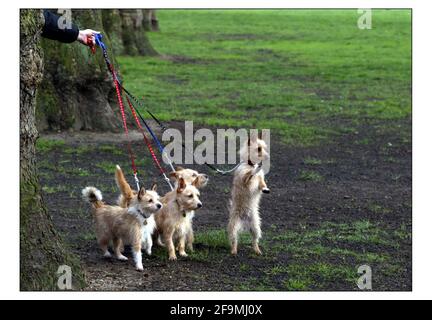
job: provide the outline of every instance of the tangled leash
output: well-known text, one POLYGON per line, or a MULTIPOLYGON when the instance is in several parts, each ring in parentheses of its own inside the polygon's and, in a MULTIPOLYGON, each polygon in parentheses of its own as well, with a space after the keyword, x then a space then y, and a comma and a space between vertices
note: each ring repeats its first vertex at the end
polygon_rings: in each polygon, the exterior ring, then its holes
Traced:
MULTIPOLYGON (((127 125, 123 101, 121 93, 121 89, 118 83, 117 76, 113 65, 109 60, 105 44, 101 40, 102 35, 96 33, 95 38, 96 44, 100 46, 103 52, 103 54, 107 67, 110 72, 112 76, 115 88, 120 111, 122 119, 122 122, 126 138, 127 138, 127 147, 130 159, 134 177, 135 182, 138 190, 140 189, 138 174, 135 162, 135 157, 132 150, 131 143, 129 135, 129 131, 127 125)), ((92 53, 95 54, 96 48, 93 44, 91 37, 87 37, 87 43, 90 48, 92 53)))
MULTIPOLYGON (((141 133, 142 133, 145 144, 146 144, 149 151, 156 166, 159 170, 163 176, 168 185, 170 186, 171 190, 173 190, 173 187, 170 181, 155 154, 150 142, 147 138, 144 131, 142 126, 137 116, 136 111, 136 110, 132 104, 128 96, 126 96, 126 99, 130 108, 132 114, 134 118, 138 128, 141 133)), ((147 126, 145 122, 143 123, 147 126)))
MULTIPOLYGON (((163 146, 154 133, 137 109, 135 109, 141 119, 145 125, 150 134, 152 135, 153 139, 157 144, 162 156, 166 154, 163 146)), ((234 171, 239 167, 242 162, 240 162, 232 168, 228 170, 221 170, 210 164, 206 162, 204 164, 212 170, 221 174, 224 175, 228 174, 234 171)), ((153 119, 158 125, 163 133, 168 129, 155 115, 148 110, 146 111, 153 119)), ((122 87, 124 92, 134 101, 142 108, 144 109, 144 107, 138 99, 129 92, 126 88, 122 87)), ((187 148, 183 141, 181 144, 184 150, 188 152, 193 155, 193 152, 187 148)), ((173 172, 175 170, 169 157, 165 156, 173 172)))
MULTIPOLYGON (((102 40, 102 34, 95 34, 95 40, 96 44, 102 49, 104 59, 108 69, 112 76, 121 113, 123 125, 128 141, 128 149, 131 159, 131 163, 134 175, 135 182, 138 190, 139 190, 139 180, 137 175, 137 171, 135 163, 135 158, 132 151, 130 140, 128 132, 127 124, 121 92, 125 90, 124 89, 119 80, 116 72, 113 65, 109 59, 106 47, 102 40)), ((148 140, 136 114, 136 110, 127 96, 125 96, 132 114, 139 130, 142 133, 144 141, 149 151, 156 166, 165 180, 169 186, 172 191, 173 187, 170 181, 161 165, 156 156, 151 145, 150 141, 148 140)), ((87 42, 91 48, 92 52, 95 52, 94 47, 92 42, 89 43, 89 38, 87 42)))
MULTIPOLYGON (((221 170, 210 164, 206 162, 204 162, 205 165, 212 170, 219 173, 223 175, 230 173, 234 171, 239 167, 242 162, 240 162, 232 168, 228 170, 221 170)), ((148 110, 146 110, 149 114, 155 121, 159 126, 161 128, 162 132, 164 132, 169 129, 154 115, 148 110)), ((183 141, 182 144, 183 149, 193 155, 193 152, 188 149, 184 143, 183 141)))
MULTIPOLYGON (((137 113, 141 120, 144 124, 148 132, 149 132, 157 146, 161 154, 162 160, 165 154, 165 156, 166 160, 172 171, 175 171, 175 169, 172 162, 170 158, 166 155, 165 148, 161 142, 159 140, 156 135, 151 128, 147 123, 137 108, 134 108, 136 113, 137 113)), ((122 87, 124 92, 126 93, 128 97, 129 97, 142 108, 144 108, 139 99, 138 99, 129 92, 126 88, 122 87)))
MULTIPOLYGON (((166 153, 163 145, 159 140, 151 128, 147 123, 137 108, 132 104, 131 100, 132 100, 144 109, 144 107, 141 102, 122 85, 115 71, 113 66, 108 57, 106 46, 102 41, 102 34, 95 34, 95 43, 102 49, 104 59, 109 70, 111 72, 115 87, 123 122, 126 134, 128 138, 128 149, 130 156, 136 184, 139 190, 139 181, 137 177, 137 172, 128 134, 128 132, 123 103, 121 96, 121 91, 125 92, 127 101, 138 128, 142 135, 155 164, 172 190, 174 189, 169 179, 166 175, 155 154, 152 147, 145 134, 142 126, 137 116, 138 115, 157 146, 163 160, 164 154, 166 160, 172 171, 176 171, 171 160, 166 153)), ((205 161, 205 165, 212 170, 220 174, 224 175, 232 172, 240 166, 242 162, 240 162, 235 166, 228 170, 221 170, 210 164, 205 161)), ((169 129, 154 115, 148 110, 146 110, 148 113, 158 125, 162 133, 169 129)), ((87 43, 91 49, 92 53, 95 53, 95 47, 91 39, 87 39, 87 43)), ((181 144, 184 150, 192 154, 194 153, 189 150, 183 142, 181 144)))

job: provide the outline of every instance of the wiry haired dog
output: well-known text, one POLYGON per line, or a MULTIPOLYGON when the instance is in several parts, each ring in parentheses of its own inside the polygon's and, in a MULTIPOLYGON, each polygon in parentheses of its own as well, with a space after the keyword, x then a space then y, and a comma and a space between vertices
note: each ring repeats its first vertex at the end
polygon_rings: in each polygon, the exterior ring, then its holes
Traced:
MULTIPOLYGON (((196 188, 200 189, 206 186, 209 178, 206 174, 199 173, 196 171, 191 169, 185 168, 178 166, 175 171, 170 173, 170 177, 175 179, 176 183, 176 188, 180 178, 183 178, 186 184, 190 184, 195 181, 196 188)), ((193 252, 194 233, 193 230, 193 219, 195 215, 194 209, 187 213, 187 217, 189 221, 186 225, 186 231, 185 229, 186 237, 186 245, 189 251, 193 252)))
POLYGON ((228 233, 231 246, 231 254, 236 255, 238 243, 238 233, 243 230, 248 230, 251 232, 253 241, 253 248, 256 254, 260 255, 259 240, 261 237, 261 219, 259 215, 259 205, 262 193, 268 193, 270 192, 264 179, 264 173, 261 169, 262 161, 267 160, 269 156, 266 143, 256 136, 248 139, 247 143, 240 149, 240 157, 242 162, 236 170, 234 174, 233 185, 231 194, 230 213, 228 227, 228 233), (255 163, 250 159, 254 159, 255 163))
MULTIPOLYGON (((200 189, 206 186, 208 182, 208 177, 206 174, 202 174, 194 170, 190 169, 186 169, 181 167, 177 167, 175 171, 171 172, 169 175, 177 184, 180 178, 183 178, 186 184, 190 184, 196 180, 196 187, 200 189)), ((115 179, 116 183, 121 193, 117 201, 118 205, 125 208, 128 207, 131 200, 136 197, 137 193, 136 191, 132 189, 126 180, 120 166, 116 165, 115 179)))
POLYGON ((187 256, 185 249, 186 238, 187 232, 192 228, 188 225, 192 222, 188 216, 191 211, 197 210, 203 206, 199 198, 200 194, 196 186, 199 180, 195 179, 191 184, 186 184, 184 179, 180 178, 176 189, 166 194, 162 200, 164 204, 163 208, 155 216, 157 230, 167 248, 170 260, 177 260, 174 244, 175 239, 178 239, 178 251, 181 256, 187 256))
POLYGON ((105 257, 112 257, 108 249, 109 244, 112 240, 115 257, 120 260, 125 261, 128 259, 121 253, 122 244, 128 244, 132 246, 132 251, 136 269, 142 272, 143 268, 142 263, 141 247, 143 239, 143 230, 144 222, 155 212, 162 208, 162 204, 160 203, 158 194, 153 190, 146 190, 142 187, 138 193, 136 198, 132 199, 128 208, 106 205, 102 200, 102 195, 100 191, 94 187, 87 187, 82 190, 83 198, 92 205, 92 212, 95 223, 96 234, 99 245, 103 252, 105 257))
MULTIPOLYGON (((186 184, 192 184, 195 180, 195 187, 199 189, 205 187, 207 184, 209 179, 207 175, 198 172, 194 170, 180 167, 176 167, 176 170, 170 173, 169 175, 175 182, 176 189, 178 185, 178 181, 182 178, 186 184)), ((132 199, 136 198, 136 191, 132 190, 132 189, 126 180, 122 171, 120 167, 117 164, 116 168, 115 177, 116 183, 119 188, 121 192, 117 202, 119 206, 123 207, 127 207, 132 199)), ((192 210, 188 212, 187 217, 190 220, 186 227, 186 244, 189 250, 193 252, 193 240, 194 242, 193 225, 194 211, 192 210)), ((159 239, 159 244, 163 246, 163 244, 159 239)))

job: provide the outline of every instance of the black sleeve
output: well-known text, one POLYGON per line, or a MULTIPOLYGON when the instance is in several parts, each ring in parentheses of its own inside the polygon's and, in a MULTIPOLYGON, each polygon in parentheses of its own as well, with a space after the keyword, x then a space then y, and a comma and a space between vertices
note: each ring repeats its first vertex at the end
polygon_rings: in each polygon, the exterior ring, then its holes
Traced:
POLYGON ((53 13, 48 10, 43 10, 45 21, 41 35, 46 38, 59 41, 65 43, 71 43, 77 40, 78 35, 79 31, 78 27, 72 23, 70 28, 61 28, 58 24, 59 16, 53 13))

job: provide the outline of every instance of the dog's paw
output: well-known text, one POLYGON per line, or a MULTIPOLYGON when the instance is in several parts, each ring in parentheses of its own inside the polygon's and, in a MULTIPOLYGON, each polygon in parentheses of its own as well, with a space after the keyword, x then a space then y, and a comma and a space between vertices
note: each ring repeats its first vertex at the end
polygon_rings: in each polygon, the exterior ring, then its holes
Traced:
POLYGON ((179 255, 183 257, 188 257, 188 254, 187 253, 183 251, 184 252, 179 252, 179 255))
POLYGON ((105 257, 103 258, 111 258, 112 256, 110 252, 108 251, 106 251, 103 256, 105 257))
POLYGON ((137 271, 141 272, 145 269, 143 269, 143 265, 137 265, 136 268, 137 271))
POLYGON ((174 254, 173 256, 169 256, 169 260, 172 261, 178 260, 177 259, 177 258, 174 254))
POLYGON ((262 251, 258 248, 254 250, 255 254, 258 255, 262 255, 262 251))
POLYGON ((231 255, 236 256, 237 254, 237 250, 231 250, 231 255))
POLYGON ((151 250, 146 250, 147 255, 151 256, 152 252, 151 250))
POLYGON ((126 261, 129 259, 127 257, 123 255, 120 255, 116 257, 118 260, 122 261, 126 261))
POLYGON ((268 194, 270 193, 270 189, 268 188, 263 188, 262 191, 263 193, 268 194))

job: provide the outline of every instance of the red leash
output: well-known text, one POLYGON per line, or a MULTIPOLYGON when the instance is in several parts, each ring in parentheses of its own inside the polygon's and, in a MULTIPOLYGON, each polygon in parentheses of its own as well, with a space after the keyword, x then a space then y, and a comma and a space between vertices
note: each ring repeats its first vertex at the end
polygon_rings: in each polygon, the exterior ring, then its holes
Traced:
POLYGON ((144 141, 151 155, 156 166, 164 177, 165 179, 168 183, 171 188, 172 191, 174 189, 173 188, 170 181, 167 177, 164 170, 156 156, 154 151, 149 140, 148 140, 146 136, 143 128, 138 118, 134 108, 128 96, 126 94, 126 99, 128 103, 130 109, 134 118, 138 128, 142 134, 143 136, 144 141))
MULTIPOLYGON (((135 181, 137 186, 137 190, 140 189, 139 185, 139 181, 137 177, 137 171, 135 163, 135 159, 134 155, 132 151, 130 139, 129 137, 127 124, 122 96, 122 92, 123 88, 118 81, 116 73, 113 64, 109 61, 105 45, 103 43, 101 40, 101 34, 96 34, 95 39, 96 43, 102 48, 105 61, 110 72, 111 72, 115 87, 123 124, 124 129, 128 142, 128 150, 131 161, 135 181)), ((172 190, 174 190, 169 178, 166 175, 160 163, 157 158, 151 145, 145 134, 134 108, 127 94, 126 97, 127 101, 133 116, 139 129, 143 136, 144 140, 155 163, 157 167, 172 190)), ((87 36, 87 44, 90 48, 94 55, 96 48, 91 36, 87 36)))
MULTIPOLYGON (((137 186, 137 190, 141 189, 140 188, 139 183, 137 176, 137 170, 135 162, 135 158, 131 147, 131 143, 128 130, 124 107, 124 106, 118 82, 116 77, 116 73, 113 65, 109 63, 109 70, 111 71, 113 80, 115 86, 119 107, 121 114, 123 126, 128 143, 127 145, 129 156, 131 160, 131 164, 135 181, 137 186)), ((95 52, 96 48, 91 40, 91 37, 87 37, 87 42, 91 49, 93 54, 95 52)))
POLYGON ((134 155, 132 151, 127 124, 124 107, 120 89, 117 80, 116 80, 114 67, 111 64, 111 71, 113 76, 116 93, 122 118, 123 125, 126 137, 127 137, 128 145, 127 143, 128 151, 131 160, 131 164, 134 176, 135 181, 137 185, 137 190, 139 190, 139 181, 137 177, 137 169, 135 163, 135 159, 134 155))

